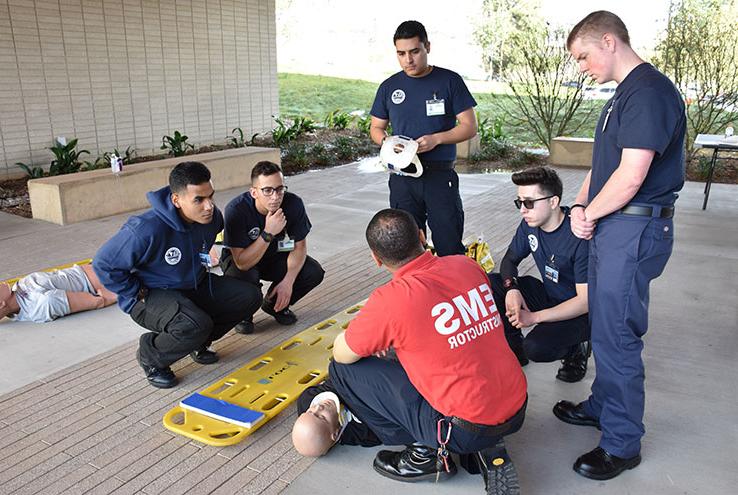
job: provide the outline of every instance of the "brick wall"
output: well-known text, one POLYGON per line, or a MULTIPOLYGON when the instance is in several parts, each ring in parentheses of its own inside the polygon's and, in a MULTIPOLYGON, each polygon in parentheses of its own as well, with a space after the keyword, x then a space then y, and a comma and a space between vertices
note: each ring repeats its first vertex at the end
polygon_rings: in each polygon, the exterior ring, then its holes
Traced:
POLYGON ((158 152, 162 136, 177 130, 186 133, 195 144, 221 143, 234 127, 241 127, 246 135, 271 129, 271 115, 278 112, 275 11, 274 0, 0 0, 0 177, 16 172, 15 161, 47 166, 53 156, 47 149, 56 137, 79 138, 79 147, 90 151, 92 159, 106 151, 134 146, 140 155, 158 152))

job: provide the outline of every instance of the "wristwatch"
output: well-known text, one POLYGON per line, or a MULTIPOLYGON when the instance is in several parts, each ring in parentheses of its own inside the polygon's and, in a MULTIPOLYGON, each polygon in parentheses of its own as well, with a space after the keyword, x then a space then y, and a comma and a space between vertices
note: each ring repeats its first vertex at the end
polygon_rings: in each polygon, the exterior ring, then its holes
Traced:
POLYGON ((262 230, 260 234, 261 237, 265 242, 270 243, 271 243, 274 237, 274 235, 262 230))
POLYGON ((510 278, 505 278, 503 281, 503 286, 506 292, 513 289, 518 289, 519 291, 519 288, 516 277, 508 277, 510 278))

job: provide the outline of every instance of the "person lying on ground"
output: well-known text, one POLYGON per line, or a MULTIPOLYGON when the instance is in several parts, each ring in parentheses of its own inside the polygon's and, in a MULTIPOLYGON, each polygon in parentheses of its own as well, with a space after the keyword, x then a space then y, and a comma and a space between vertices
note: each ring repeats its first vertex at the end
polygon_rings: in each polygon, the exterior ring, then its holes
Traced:
POLYGON ((74 313, 106 307, 116 303, 117 295, 103 287, 90 264, 85 264, 48 272, 35 272, 21 278, 11 286, 7 283, 0 283, 0 319, 10 317, 17 321, 29 321, 39 323, 49 322, 58 318, 74 313))

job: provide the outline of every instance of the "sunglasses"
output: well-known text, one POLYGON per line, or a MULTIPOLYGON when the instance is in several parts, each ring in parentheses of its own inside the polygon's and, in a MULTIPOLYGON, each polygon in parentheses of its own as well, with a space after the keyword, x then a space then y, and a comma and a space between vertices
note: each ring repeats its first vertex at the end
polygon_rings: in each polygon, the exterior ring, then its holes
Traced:
POLYGON ((514 199, 514 203, 517 209, 520 209, 522 205, 527 209, 533 209, 535 206, 535 202, 551 198, 556 195, 550 195, 550 196, 534 199, 524 199, 526 200, 514 199))

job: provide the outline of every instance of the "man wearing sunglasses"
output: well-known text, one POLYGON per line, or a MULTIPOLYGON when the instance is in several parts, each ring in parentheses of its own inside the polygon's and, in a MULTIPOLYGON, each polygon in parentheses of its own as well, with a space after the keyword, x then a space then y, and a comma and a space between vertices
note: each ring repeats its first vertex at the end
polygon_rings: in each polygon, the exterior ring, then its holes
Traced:
MULTIPOLYGON (((225 274, 247 281, 260 287, 260 279, 273 282, 262 303, 262 310, 271 315, 282 325, 291 325, 297 321, 297 317, 289 308, 323 281, 324 271, 319 263, 307 254, 306 238, 311 227, 303 202, 297 195, 287 192, 282 172, 278 164, 262 160, 253 167, 251 175, 252 186, 250 190, 234 198, 227 206, 225 212, 224 249, 221 263, 225 274)), ((235 332, 245 334, 252 333, 254 329, 252 315, 236 326, 235 332)))
POLYGON ((560 206, 563 185, 555 170, 548 167, 537 167, 512 174, 512 180, 518 187, 518 195, 514 202, 523 218, 501 263, 499 274, 489 274, 496 305, 505 309, 503 322, 508 343, 522 365, 531 360, 538 362, 563 361, 555 378, 567 382, 577 382, 584 378, 590 353, 587 286, 588 242, 578 238, 571 232, 567 208, 560 206), (530 276, 518 277, 518 264, 529 255, 533 256, 542 280, 530 276), (535 326, 524 338, 520 329, 535 326))

